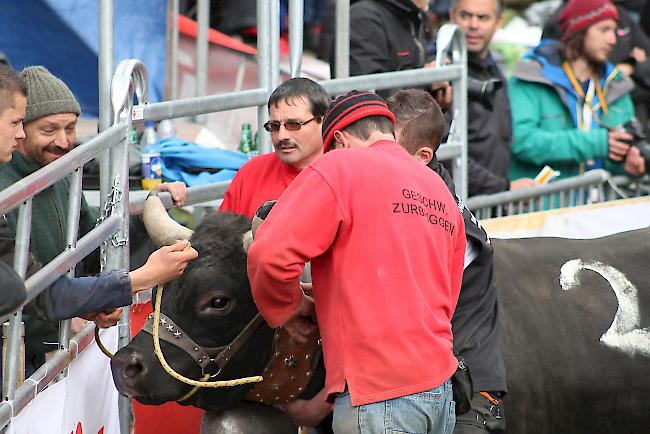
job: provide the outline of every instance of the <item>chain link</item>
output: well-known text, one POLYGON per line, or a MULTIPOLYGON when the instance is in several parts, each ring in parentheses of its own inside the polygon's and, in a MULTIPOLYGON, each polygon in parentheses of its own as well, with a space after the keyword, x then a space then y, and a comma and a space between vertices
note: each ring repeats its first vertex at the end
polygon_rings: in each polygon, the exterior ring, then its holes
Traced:
MULTIPOLYGON (((117 206, 122 200, 123 195, 121 186, 119 176, 116 176, 111 187, 110 191, 107 195, 106 200, 100 214, 97 219, 95 227, 108 218, 114 213, 117 206)), ((101 263, 100 264, 101 270, 105 270, 107 261, 106 254, 109 239, 113 247, 120 247, 127 244, 128 239, 124 237, 120 237, 118 232, 108 238, 102 245, 100 259, 101 263)))

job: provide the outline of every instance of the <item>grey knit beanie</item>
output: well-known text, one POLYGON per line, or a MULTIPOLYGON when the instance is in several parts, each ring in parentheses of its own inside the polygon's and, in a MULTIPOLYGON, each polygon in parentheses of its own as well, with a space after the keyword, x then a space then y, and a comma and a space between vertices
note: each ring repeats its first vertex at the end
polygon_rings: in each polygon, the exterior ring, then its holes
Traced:
POLYGON ((20 73, 21 78, 26 82, 27 88, 27 103, 26 114, 24 120, 25 124, 45 116, 62 113, 69 113, 80 114, 80 107, 78 102, 66 84, 61 80, 53 75, 44 66, 31 66, 22 70, 20 73))

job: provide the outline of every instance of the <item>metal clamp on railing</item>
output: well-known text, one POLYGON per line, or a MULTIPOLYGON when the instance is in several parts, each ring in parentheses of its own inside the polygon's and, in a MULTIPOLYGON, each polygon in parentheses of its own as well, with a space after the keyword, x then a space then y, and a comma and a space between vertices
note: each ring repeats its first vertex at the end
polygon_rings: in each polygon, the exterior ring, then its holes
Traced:
MULTIPOLYGON (((115 125, 119 122, 122 114, 125 109, 130 109, 133 105, 133 95, 135 94, 139 104, 144 104, 148 102, 148 73, 143 63, 136 59, 125 59, 119 63, 112 77, 110 93, 115 125)), ((138 117, 131 113, 131 119, 138 117)))

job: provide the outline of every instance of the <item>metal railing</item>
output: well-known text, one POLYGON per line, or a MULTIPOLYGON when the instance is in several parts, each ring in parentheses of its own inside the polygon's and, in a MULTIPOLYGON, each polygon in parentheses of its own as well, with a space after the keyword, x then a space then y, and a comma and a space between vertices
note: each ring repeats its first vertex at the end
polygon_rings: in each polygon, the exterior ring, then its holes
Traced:
MULTIPOLYGON (((24 279, 28 262, 32 220, 31 209, 34 196, 59 181, 71 175, 66 235, 68 247, 40 270, 26 280, 27 303, 38 296, 48 285, 67 272, 72 275, 75 264, 105 243, 103 267, 104 271, 129 268, 128 239, 128 146, 130 142, 132 96, 134 92, 146 100, 146 72, 141 62, 129 61, 119 65, 112 81, 111 98, 115 115, 114 125, 55 161, 17 182, 11 187, 0 192, 0 213, 4 214, 18 207, 19 213, 16 236, 14 269, 24 279), (109 179, 113 180, 112 202, 109 211, 93 230, 77 241, 82 191, 82 168, 85 163, 108 152, 109 179), (119 87, 125 78, 129 81, 124 90, 119 87)), ((17 387, 16 380, 22 367, 18 365, 22 314, 22 307, 10 316, 5 374, 3 381, 3 400, 0 404, 0 428, 6 427, 12 416, 24 408, 48 383, 59 375, 76 356, 92 339, 92 324, 70 341, 70 321, 63 321, 60 330, 60 350, 28 379, 17 387)))
POLYGON ((614 177, 604 169, 596 169, 588 172, 580 176, 563 179, 547 184, 519 190, 470 197, 466 203, 478 219, 484 219, 540 211, 550 209, 569 207, 639 195, 647 193, 642 190, 640 183, 624 176, 614 177), (630 190, 628 186, 633 186, 634 190, 630 190))

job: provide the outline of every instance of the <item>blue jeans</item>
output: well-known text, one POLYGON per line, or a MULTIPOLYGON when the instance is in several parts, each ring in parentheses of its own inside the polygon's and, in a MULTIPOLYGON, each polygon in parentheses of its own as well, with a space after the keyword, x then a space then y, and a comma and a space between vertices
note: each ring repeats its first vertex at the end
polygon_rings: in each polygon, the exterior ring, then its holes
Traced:
POLYGON ((338 395, 334 405, 333 428, 335 434, 452 434, 455 422, 455 404, 452 398, 452 389, 450 380, 438 387, 426 391, 375 403, 352 407, 348 390, 338 395))

